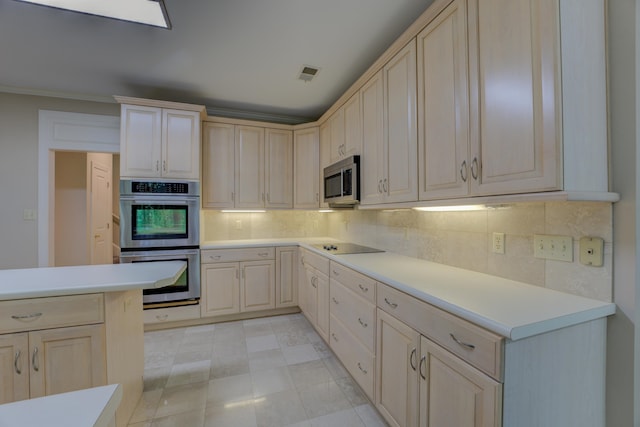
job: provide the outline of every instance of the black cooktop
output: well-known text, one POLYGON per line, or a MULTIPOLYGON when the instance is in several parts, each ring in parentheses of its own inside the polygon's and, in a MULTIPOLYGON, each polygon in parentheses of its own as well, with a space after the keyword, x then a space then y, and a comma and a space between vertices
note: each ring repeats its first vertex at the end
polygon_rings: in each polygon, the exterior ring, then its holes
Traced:
POLYGON ((325 243, 323 244, 316 244, 310 245, 314 247, 336 255, 345 254, 352 254, 373 253, 384 252, 383 250, 351 243, 325 243))

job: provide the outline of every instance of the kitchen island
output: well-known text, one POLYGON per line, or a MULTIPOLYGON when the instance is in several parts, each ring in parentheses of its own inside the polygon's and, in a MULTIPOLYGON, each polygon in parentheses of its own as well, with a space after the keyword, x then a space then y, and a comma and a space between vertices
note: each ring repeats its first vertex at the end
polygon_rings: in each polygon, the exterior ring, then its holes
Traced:
POLYGON ((144 342, 142 314, 142 289, 168 286, 175 283, 186 268, 186 263, 181 261, 6 270, 0 271, 0 403, 6 403, 111 384, 120 384, 122 388, 122 402, 116 413, 116 423, 118 427, 126 425, 142 393, 144 364, 144 342))

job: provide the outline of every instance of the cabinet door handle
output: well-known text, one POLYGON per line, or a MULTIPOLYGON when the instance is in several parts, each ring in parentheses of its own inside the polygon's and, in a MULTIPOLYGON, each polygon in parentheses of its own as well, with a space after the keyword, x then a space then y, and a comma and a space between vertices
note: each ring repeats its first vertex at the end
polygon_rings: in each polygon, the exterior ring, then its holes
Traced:
POLYGON ((383 192, 386 193, 388 192, 388 181, 386 177, 383 181, 383 192))
POLYGON ((159 160, 157 160, 156 163, 156 172, 159 172, 160 171, 159 164, 159 160))
POLYGON ((231 200, 234 201, 235 201, 235 192, 231 192, 231 200))
POLYGON ((474 158, 471 164, 471 170, 472 178, 475 180, 477 180, 479 175, 479 164, 476 156, 474 158))
POLYGON ((38 347, 35 347, 33 352, 32 359, 32 364, 34 371, 38 372, 39 370, 38 350, 38 347))
POLYGON ((415 348, 414 347, 410 354, 410 358, 409 359, 411 367, 415 372, 416 370, 416 366, 415 361, 417 349, 415 348))
POLYGON ((397 308, 398 304, 396 303, 394 303, 390 302, 385 296, 384 300, 386 304, 387 303, 390 307, 394 309, 397 308))
POLYGON ((319 193, 316 193, 316 201, 320 202, 319 201, 319 193))
POLYGON ((333 300, 334 304, 338 305, 339 303, 339 301, 334 297, 332 297, 332 302, 333 300))
POLYGON ((314 288, 317 288, 317 277, 314 276, 311 280, 311 283, 314 288))
POLYGON ((15 372, 19 375, 20 375, 22 371, 18 364, 21 354, 21 350, 18 349, 16 352, 14 360, 14 364, 15 372))
POLYGON ((382 179, 380 179, 378 183, 378 192, 381 193, 382 193, 382 179))
POLYGON ((37 313, 33 313, 26 315, 12 315, 11 318, 15 320, 24 321, 34 320, 34 319, 38 318, 43 315, 42 314, 41 312, 35 312, 37 313))
POLYGON ((358 284, 358 288, 359 287, 361 291, 366 292, 368 292, 369 288, 362 285, 363 284, 358 284))
POLYGON ((333 268, 333 273, 335 276, 339 276, 340 274, 339 272, 334 269, 333 268))
POLYGON ((156 315, 156 319, 159 321, 166 321, 168 318, 168 314, 159 314, 161 315, 156 315))
POLYGON ((269 252, 261 252, 257 254, 259 255, 257 256, 263 257, 267 257, 269 254, 269 252))
POLYGON ((336 333, 332 333, 331 335, 334 340, 334 341, 338 342, 339 341, 336 335, 334 334, 336 333))
POLYGON ((216 255, 214 256, 210 256, 209 258, 213 260, 219 260, 221 259, 221 255, 216 255))
POLYGON ((473 350, 475 349, 475 345, 459 340, 453 333, 450 333, 450 337, 459 345, 469 350, 473 350))
POLYGON ((460 173, 461 178, 463 182, 466 182, 467 180, 468 175, 467 168, 466 160, 464 160, 461 166, 460 173))
POLYGON ((366 375, 368 371, 362 367, 360 362, 359 361, 357 365, 359 369, 359 370, 365 374, 366 375))
POLYGON ((167 170, 166 164, 166 160, 163 160, 163 171, 166 172, 167 170))
POLYGON ((361 318, 358 318, 358 322, 359 322, 361 326, 365 328, 368 327, 368 324, 362 321, 361 318))
POLYGON ((419 370, 420 375, 423 380, 426 380, 426 372, 423 371, 423 366, 426 370, 426 355, 422 357, 420 361, 419 370))

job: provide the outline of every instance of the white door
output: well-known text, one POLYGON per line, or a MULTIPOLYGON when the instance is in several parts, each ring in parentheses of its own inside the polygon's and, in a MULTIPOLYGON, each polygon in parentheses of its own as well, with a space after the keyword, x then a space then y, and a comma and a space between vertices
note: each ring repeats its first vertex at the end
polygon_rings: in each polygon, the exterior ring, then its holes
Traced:
POLYGON ((90 165, 90 193, 89 198, 90 204, 89 213, 91 264, 109 264, 113 262, 112 233, 112 211, 111 166, 110 162, 111 158, 111 154, 89 154, 88 160, 90 165))

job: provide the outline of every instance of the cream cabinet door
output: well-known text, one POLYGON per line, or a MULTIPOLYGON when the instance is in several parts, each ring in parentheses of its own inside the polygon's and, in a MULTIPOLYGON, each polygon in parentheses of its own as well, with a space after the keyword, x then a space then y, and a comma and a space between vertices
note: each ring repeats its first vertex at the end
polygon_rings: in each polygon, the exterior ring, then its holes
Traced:
POLYGON ((420 361, 420 427, 499 427, 501 423, 501 401, 502 385, 426 338, 421 336, 421 348, 423 356, 420 361))
POLYGON ((304 305, 305 309, 303 312, 314 327, 317 323, 318 311, 318 290, 317 279, 315 269, 309 267, 305 267, 304 288, 304 295, 305 301, 304 305))
POLYGON ((345 157, 360 154, 362 149, 362 115, 360 94, 359 92, 351 96, 352 97, 344 104, 344 145, 341 157, 345 157))
POLYGON ((235 126, 231 124, 215 123, 207 122, 203 126, 202 169, 202 208, 234 208, 235 158, 235 126))
POLYGON ((386 202, 395 202, 416 201, 418 197, 417 145, 416 78, 416 43, 414 39, 400 51, 383 67, 384 80, 384 106, 386 133, 385 137, 386 173, 383 178, 382 187, 386 202))
POLYGON ((559 45, 559 0, 473 0, 468 2, 471 121, 471 168, 473 192, 477 194, 499 194, 562 189, 561 102, 559 45))
POLYGON ((232 314, 240 312, 240 287, 239 264, 237 263, 224 263, 202 264, 201 285, 201 297, 200 304, 202 317, 208 317, 220 315, 232 314))
POLYGON ((162 109, 162 171, 161 175, 165 178, 189 179, 200 180, 200 142, 201 138, 200 121, 200 113, 198 112, 167 109, 162 109))
POLYGON ((327 208, 329 204, 324 201, 324 169, 331 164, 331 130, 330 121, 328 121, 319 127, 320 151, 319 189, 320 195, 319 201, 320 205, 320 208, 327 208))
POLYGON ((250 261, 240 263, 241 274, 240 297, 240 308, 242 312, 271 309, 275 308, 275 261, 250 261))
POLYGON ((317 293, 317 312, 316 327, 319 334, 326 341, 328 341, 329 335, 330 309, 329 302, 330 292, 328 276, 316 270, 315 272, 317 293))
POLYGON ((264 180, 264 128, 248 126, 236 126, 235 137, 235 208, 264 208, 265 203, 264 180))
POLYGON ((384 139, 384 101, 383 76, 382 72, 378 72, 360 90, 362 108, 363 140, 361 159, 361 189, 361 205, 382 203, 384 198, 382 188, 385 164, 384 160, 386 157, 384 139))
POLYGON ((276 287, 275 308, 298 306, 298 251, 297 247, 278 247, 276 250, 276 276, 275 281, 276 287))
MULTIPOLYGON (((376 407, 392 427, 417 427, 419 411, 418 402, 419 385, 417 371, 420 347, 420 334, 407 325, 391 316, 378 308, 377 313, 377 380, 376 407)), ((458 426, 454 423, 447 425, 452 426, 458 426)))
POLYGON ((469 149, 469 103, 468 98, 467 27, 466 0, 455 0, 442 12, 417 36, 418 52, 418 122, 419 176, 419 199, 424 200, 466 196, 469 191, 470 176, 468 155, 469 149))
POLYGON ((319 138, 319 131, 318 127, 315 127, 306 129, 294 131, 294 178, 293 182, 294 200, 294 209, 315 209, 319 208, 320 196, 319 190, 320 178, 319 138))
POLYGON ((29 398, 29 358, 28 337, 28 333, 17 333, 13 334, 0 335, 0 404, 8 403, 29 398))
POLYGON ((161 177, 162 145, 162 108, 128 105, 122 104, 121 109, 120 156, 121 177, 161 177))
POLYGON ((330 163, 333 163, 339 160, 344 156, 345 148, 345 125, 344 106, 336 111, 329 119, 330 133, 330 163))
POLYGON ((29 332, 30 359, 31 363, 30 374, 30 392, 31 398, 45 396, 94 387, 106 384, 106 369, 104 325, 100 324, 36 331, 29 332))
POLYGON ((293 136, 292 131, 266 128, 265 133, 265 193, 265 207, 270 208, 278 208, 289 209, 293 208, 293 136))

